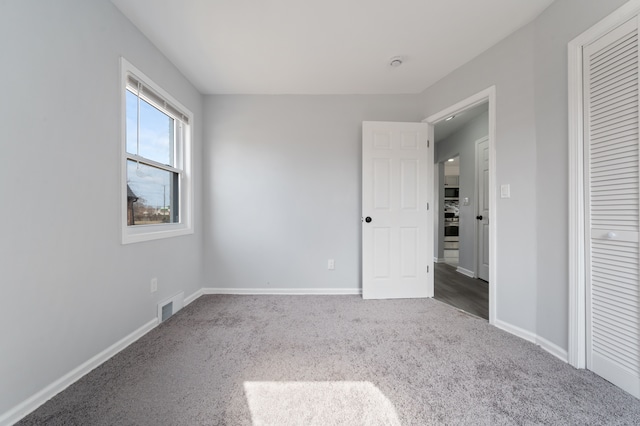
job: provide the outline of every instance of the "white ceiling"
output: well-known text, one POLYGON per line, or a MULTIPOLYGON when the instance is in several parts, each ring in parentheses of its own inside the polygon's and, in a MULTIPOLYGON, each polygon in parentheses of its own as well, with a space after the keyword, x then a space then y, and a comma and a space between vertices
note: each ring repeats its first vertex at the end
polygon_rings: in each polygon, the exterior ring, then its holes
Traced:
POLYGON ((434 129, 434 139, 436 143, 440 142, 449 136, 461 129, 470 121, 488 110, 488 101, 473 107, 465 110, 454 115, 452 119, 448 120, 443 120, 435 124, 434 129))
POLYGON ((445 170, 449 167, 459 167, 460 163, 459 162, 459 156, 456 156, 452 158, 445 161, 445 170), (454 161, 449 161, 449 160, 453 160, 454 161))
POLYGON ((111 0, 115 5, 167 56, 203 94, 387 94, 418 93, 532 20, 554 0, 547 0, 244 0, 111 0), (391 58, 400 55, 405 60, 402 66, 394 69, 388 65, 391 58))

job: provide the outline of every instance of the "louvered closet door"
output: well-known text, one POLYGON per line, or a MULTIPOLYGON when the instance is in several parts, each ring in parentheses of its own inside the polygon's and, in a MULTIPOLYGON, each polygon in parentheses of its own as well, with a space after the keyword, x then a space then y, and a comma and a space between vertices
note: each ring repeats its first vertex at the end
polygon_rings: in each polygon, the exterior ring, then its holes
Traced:
POLYGON ((639 263, 639 158, 638 139, 639 117, 638 68, 638 19, 633 19, 587 47, 584 52, 585 98, 585 165, 586 177, 587 289, 587 368, 640 398, 640 320, 639 263))

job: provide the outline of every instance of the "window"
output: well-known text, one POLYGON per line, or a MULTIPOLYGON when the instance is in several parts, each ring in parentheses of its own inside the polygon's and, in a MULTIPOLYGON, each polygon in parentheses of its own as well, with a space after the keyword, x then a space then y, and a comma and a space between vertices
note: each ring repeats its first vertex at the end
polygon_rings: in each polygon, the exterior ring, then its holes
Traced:
POLYGON ((122 190, 122 240, 123 244, 188 234, 193 232, 191 216, 192 189, 190 176, 191 160, 190 154, 192 113, 122 57, 121 61, 124 123, 123 129, 122 168, 123 181, 122 190))

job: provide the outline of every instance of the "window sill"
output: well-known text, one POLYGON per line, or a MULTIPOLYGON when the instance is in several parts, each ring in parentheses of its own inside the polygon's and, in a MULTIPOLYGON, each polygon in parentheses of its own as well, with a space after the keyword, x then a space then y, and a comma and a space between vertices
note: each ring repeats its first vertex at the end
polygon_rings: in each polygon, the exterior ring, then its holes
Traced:
POLYGON ((194 233, 193 228, 183 224, 166 224, 162 225, 143 225, 132 227, 127 226, 123 231, 122 240, 122 244, 128 244, 163 239, 186 235, 192 234, 194 233))

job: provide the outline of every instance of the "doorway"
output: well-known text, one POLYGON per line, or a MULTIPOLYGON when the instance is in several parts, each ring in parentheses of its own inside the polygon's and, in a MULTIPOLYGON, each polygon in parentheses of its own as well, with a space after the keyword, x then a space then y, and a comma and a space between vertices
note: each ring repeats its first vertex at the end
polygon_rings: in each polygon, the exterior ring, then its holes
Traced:
POLYGON ((459 264, 459 221, 460 217, 459 212, 459 177, 460 173, 459 168, 459 156, 455 156, 441 163, 444 170, 444 181, 440 190, 444 191, 444 195, 443 210, 444 218, 443 222, 444 226, 443 242, 444 262, 452 267, 457 268, 459 264))
POLYGON ((493 324, 496 316, 495 291, 496 287, 495 248, 495 226, 491 226, 495 217, 495 89, 492 87, 424 120, 430 124, 430 137, 435 143, 435 153, 434 199, 436 222, 434 230, 434 298, 486 319, 493 324), (478 269, 482 264, 478 257, 479 232, 483 232, 488 244, 483 257, 488 274, 488 281, 478 279, 478 269), (485 180, 480 191, 477 185, 477 173, 483 173, 485 180), (485 170, 477 171, 477 164, 486 164, 485 170), (484 139, 483 150, 478 150, 478 142, 484 139), (484 204, 478 203, 478 196, 483 196, 484 204), (479 160, 477 154, 484 155, 479 160))

